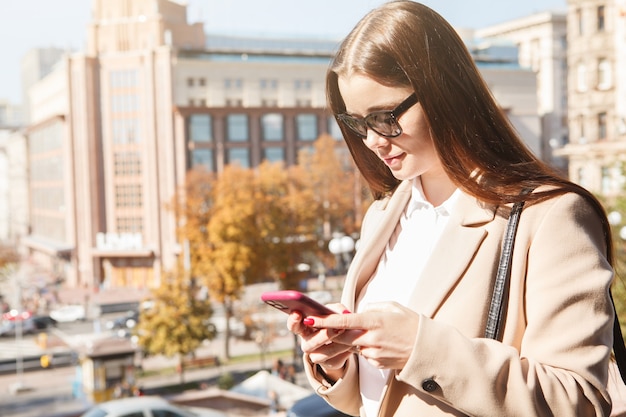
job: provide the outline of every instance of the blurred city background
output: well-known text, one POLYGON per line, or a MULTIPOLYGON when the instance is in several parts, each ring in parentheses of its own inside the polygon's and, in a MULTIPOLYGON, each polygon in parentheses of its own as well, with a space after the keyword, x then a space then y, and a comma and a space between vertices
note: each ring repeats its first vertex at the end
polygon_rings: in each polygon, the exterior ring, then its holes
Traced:
MULTIPOLYGON (((371 198, 354 168, 333 115, 326 108, 324 86, 326 69, 340 41, 363 14, 383 1, 255 2, 251 1, 97 0, 30 1, 1 5, 0 18, 6 54, 0 82, 0 416, 73 416, 96 404, 120 397, 157 394, 176 404, 220 411, 221 415, 262 415, 285 410, 312 393, 303 379, 297 341, 286 332, 284 315, 259 302, 262 290, 298 289, 325 303, 339 300, 343 276, 358 244, 360 223, 371 198)), ((465 41, 492 93, 531 150, 565 175, 594 192, 604 203, 615 232, 619 274, 623 271, 626 254, 626 211, 624 162, 626 158, 626 0, 500 2, 447 0, 425 2, 451 21, 465 41)), ((624 285, 618 279, 613 289, 620 317, 626 313, 624 285)))

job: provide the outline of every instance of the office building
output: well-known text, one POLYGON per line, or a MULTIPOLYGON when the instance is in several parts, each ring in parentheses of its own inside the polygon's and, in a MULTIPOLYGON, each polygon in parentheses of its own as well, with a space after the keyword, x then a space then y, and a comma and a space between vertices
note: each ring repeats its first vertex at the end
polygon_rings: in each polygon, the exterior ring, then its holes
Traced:
MULTIPOLYGON (((565 11, 561 12, 546 11, 477 30, 475 35, 477 43, 508 40, 517 46, 519 65, 532 71, 536 76, 537 102, 537 110, 541 120, 540 151, 535 153, 542 159, 566 173, 567 169, 567 159, 554 155, 555 150, 565 145, 568 140, 567 101, 567 23, 565 11)), ((523 137, 525 132, 520 132, 523 137)))
POLYGON ((597 193, 610 197, 623 193, 624 184, 624 157, 626 153, 626 21, 626 5, 624 1, 607 0, 603 1, 568 0, 568 101, 569 143, 559 152, 569 159, 569 174, 571 179, 597 193))

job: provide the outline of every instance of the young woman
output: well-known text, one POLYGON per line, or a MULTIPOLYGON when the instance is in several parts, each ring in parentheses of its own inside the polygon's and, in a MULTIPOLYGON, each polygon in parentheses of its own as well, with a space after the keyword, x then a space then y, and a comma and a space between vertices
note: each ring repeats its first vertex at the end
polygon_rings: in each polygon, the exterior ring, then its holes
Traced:
POLYGON ((602 206, 590 193, 556 174, 528 151, 493 98, 460 37, 445 20, 429 8, 409 0, 386 3, 363 18, 343 42, 327 74, 327 95, 354 160, 376 198, 363 222, 359 248, 348 272, 338 313, 325 317, 304 317, 298 313, 290 314, 287 327, 300 336, 307 374, 314 389, 333 406, 349 415, 373 416, 607 416, 611 407, 606 388, 614 316, 609 291, 613 276, 610 229, 602 206), (526 200, 516 237, 504 325, 500 341, 483 337, 506 225, 512 203, 526 200))

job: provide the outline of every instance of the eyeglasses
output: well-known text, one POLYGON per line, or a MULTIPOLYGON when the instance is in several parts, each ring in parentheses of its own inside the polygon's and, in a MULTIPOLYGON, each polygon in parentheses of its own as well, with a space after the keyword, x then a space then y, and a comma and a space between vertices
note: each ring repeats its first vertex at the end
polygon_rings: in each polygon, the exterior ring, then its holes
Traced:
POLYGON ((402 129, 398 122, 398 118, 411 107, 418 102, 417 95, 413 93, 393 110, 389 111, 379 111, 373 112, 362 118, 353 116, 345 113, 337 115, 337 119, 343 123, 351 130, 362 138, 367 138, 367 128, 386 138, 394 138, 402 134, 402 129))

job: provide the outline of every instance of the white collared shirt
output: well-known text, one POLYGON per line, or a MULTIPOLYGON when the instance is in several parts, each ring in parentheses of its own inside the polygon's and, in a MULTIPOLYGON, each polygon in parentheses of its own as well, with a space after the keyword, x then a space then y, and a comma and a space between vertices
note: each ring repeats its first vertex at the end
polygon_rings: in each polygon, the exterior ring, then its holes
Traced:
MULTIPOLYGON (((377 269, 364 291, 364 295, 357 306, 357 312, 364 312, 369 304, 386 301, 394 301, 402 305, 407 306, 425 265, 449 218, 451 210, 460 193, 458 189, 440 206, 435 207, 425 199, 419 176, 413 182, 411 198, 394 231, 379 262, 377 269)), ((382 391, 390 370, 381 370, 370 365, 365 358, 359 356, 359 374, 361 395, 367 417, 372 417, 378 414, 382 391)))

